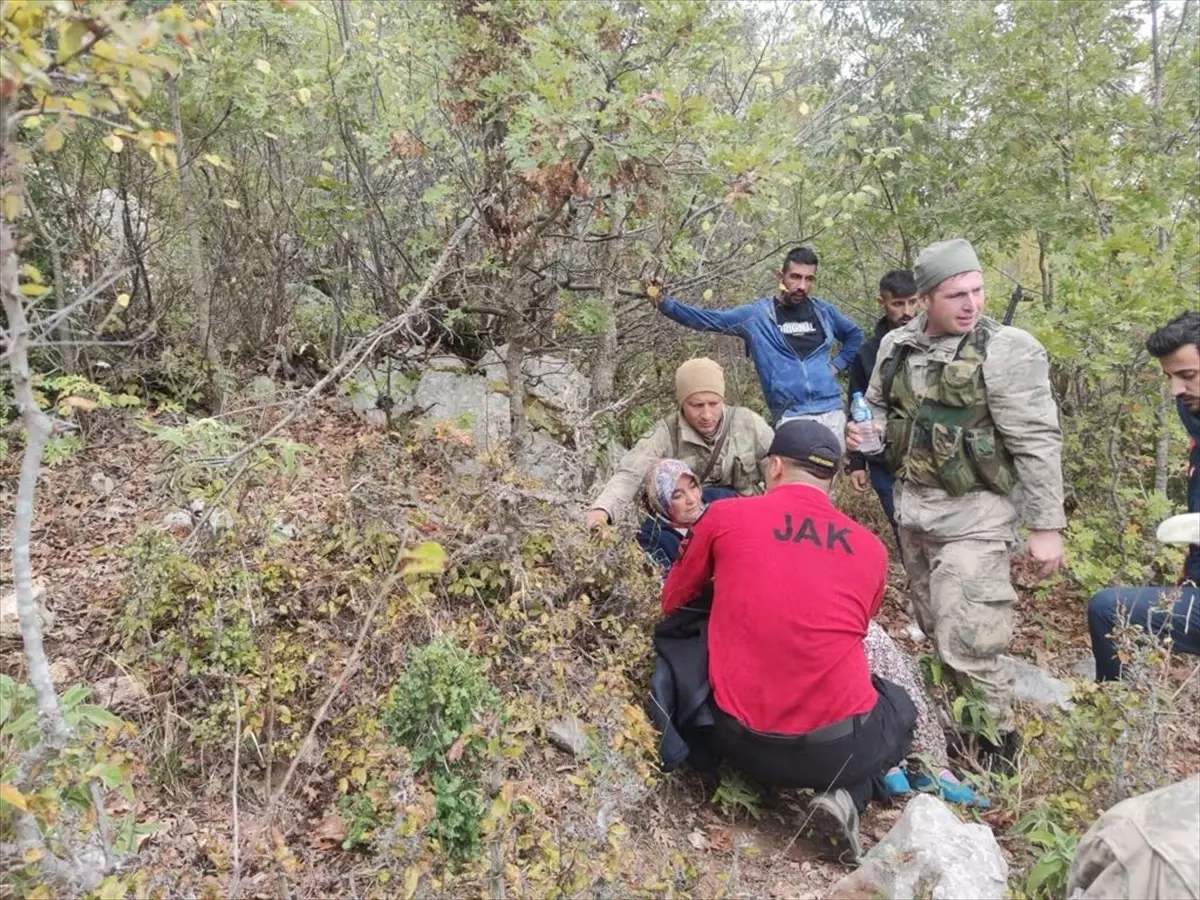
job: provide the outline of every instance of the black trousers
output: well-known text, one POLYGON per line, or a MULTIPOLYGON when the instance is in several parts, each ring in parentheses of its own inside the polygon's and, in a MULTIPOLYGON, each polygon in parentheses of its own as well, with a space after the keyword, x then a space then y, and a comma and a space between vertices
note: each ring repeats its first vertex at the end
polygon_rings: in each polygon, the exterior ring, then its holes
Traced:
POLYGON ((905 758, 909 750, 917 711, 905 690, 892 683, 873 676, 872 682, 878 694, 875 707, 868 713, 845 720, 806 735, 780 735, 754 731, 722 711, 713 703, 714 722, 712 736, 716 750, 726 762, 761 784, 789 788, 806 788, 821 791, 844 787, 850 794, 860 812, 878 792, 883 775, 905 758))

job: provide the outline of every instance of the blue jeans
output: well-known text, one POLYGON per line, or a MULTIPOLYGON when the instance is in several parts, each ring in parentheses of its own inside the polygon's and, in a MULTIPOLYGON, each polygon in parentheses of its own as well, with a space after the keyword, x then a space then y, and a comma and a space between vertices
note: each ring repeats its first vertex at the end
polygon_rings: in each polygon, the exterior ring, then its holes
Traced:
POLYGON ((1181 587, 1131 587, 1109 588, 1100 591, 1091 598, 1088 608, 1088 622, 1098 681, 1118 680, 1121 675, 1121 666, 1113 641, 1109 635, 1117 625, 1128 620, 1152 635, 1171 638, 1173 650, 1200 655, 1200 589, 1190 585, 1181 587), (1154 609, 1163 603, 1165 597, 1172 603, 1168 609, 1154 609))
POLYGON ((892 527, 896 528, 893 492, 894 488, 894 475, 882 464, 868 462, 867 466, 871 483, 881 503, 883 509, 892 527))

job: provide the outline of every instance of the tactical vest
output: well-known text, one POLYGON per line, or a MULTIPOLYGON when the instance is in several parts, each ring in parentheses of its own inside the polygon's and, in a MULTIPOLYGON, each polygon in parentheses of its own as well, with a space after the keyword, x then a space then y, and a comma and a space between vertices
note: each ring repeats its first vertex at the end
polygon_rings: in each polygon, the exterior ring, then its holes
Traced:
POLYGON ((884 459, 889 468, 905 483, 942 489, 954 498, 975 490, 988 490, 1006 496, 1018 480, 1013 460, 995 426, 989 411, 983 369, 989 343, 1002 326, 994 320, 983 316, 975 328, 963 337, 950 363, 927 362, 925 396, 919 399, 913 386, 910 358, 913 347, 909 344, 899 345, 883 363, 881 371, 883 393, 889 412, 886 427, 884 459))

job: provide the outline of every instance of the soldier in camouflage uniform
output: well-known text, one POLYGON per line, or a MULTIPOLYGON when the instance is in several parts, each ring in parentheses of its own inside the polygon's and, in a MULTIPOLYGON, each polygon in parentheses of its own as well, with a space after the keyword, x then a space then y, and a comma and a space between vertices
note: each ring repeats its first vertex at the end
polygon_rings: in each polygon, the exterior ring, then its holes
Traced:
POLYGON ((1070 872, 1067 895, 1072 900, 1169 900, 1200 900, 1200 779, 1199 775, 1158 790, 1125 800, 1108 810, 1093 824, 1079 844, 1070 872))
MULTIPOLYGON (((963 239, 931 245, 921 253, 913 270, 925 310, 918 318, 884 336, 867 393, 878 428, 884 429, 884 460, 896 476, 895 506, 902 554, 910 580, 918 623, 933 639, 942 661, 977 691, 996 725, 992 740, 981 740, 981 749, 1011 760, 1018 744, 1012 705, 1014 676, 1001 656, 1012 636, 1016 595, 1010 577, 1010 551, 1017 539, 1018 513, 1010 494, 1019 480, 1029 536, 1026 549, 1046 577, 1064 562, 1060 530, 1065 527, 1061 465, 1061 433, 1049 383, 1047 354, 1032 335, 982 315, 985 300, 981 270, 973 248, 963 239)), ((847 427, 850 449, 859 447, 858 426, 847 427)))

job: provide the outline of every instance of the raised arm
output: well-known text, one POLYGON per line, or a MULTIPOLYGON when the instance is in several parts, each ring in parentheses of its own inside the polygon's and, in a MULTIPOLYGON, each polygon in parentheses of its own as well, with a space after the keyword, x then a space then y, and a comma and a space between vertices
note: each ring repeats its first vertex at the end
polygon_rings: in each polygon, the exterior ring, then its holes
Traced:
POLYGON ((710 310, 687 305, 673 298, 665 298, 658 305, 660 312, 677 323, 694 330, 735 335, 744 338, 746 323, 754 316, 754 303, 747 304, 727 310, 710 310))
POLYGON ((673 456, 673 448, 668 426, 664 420, 659 420, 636 445, 623 456, 615 472, 609 480, 601 493, 591 505, 589 510, 600 510, 606 514, 610 522, 614 522, 620 517, 636 495, 647 470, 654 461, 673 456))

